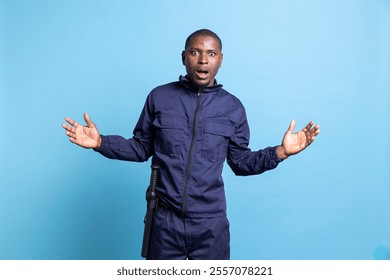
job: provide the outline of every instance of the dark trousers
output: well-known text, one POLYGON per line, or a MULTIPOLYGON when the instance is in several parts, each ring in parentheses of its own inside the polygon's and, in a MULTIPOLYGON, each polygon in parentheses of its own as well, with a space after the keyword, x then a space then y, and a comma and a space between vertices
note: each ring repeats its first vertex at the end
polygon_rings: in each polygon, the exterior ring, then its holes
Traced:
POLYGON ((207 218, 187 218, 178 216, 176 213, 169 209, 159 208, 154 216, 153 228, 148 259, 155 260, 182 260, 186 259, 195 260, 226 260, 230 259, 230 239, 229 224, 227 217, 207 218))

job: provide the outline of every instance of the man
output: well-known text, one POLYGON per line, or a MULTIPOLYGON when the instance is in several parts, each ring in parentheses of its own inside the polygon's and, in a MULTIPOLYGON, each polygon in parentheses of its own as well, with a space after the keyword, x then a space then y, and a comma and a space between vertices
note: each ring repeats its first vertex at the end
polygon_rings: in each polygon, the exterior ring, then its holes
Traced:
POLYGON ((63 124, 70 141, 85 148, 92 148, 108 158, 140 162, 145 161, 152 157, 152 163, 160 165, 160 177, 156 188, 159 198, 159 206, 154 218, 150 249, 148 259, 230 259, 230 242, 229 223, 226 216, 226 205, 223 180, 221 174, 225 159, 236 175, 255 175, 274 168, 283 160, 301 151, 311 144, 320 132, 319 125, 314 126, 312 121, 299 132, 293 133, 296 121, 292 121, 279 146, 266 148, 255 152, 249 149, 249 130, 244 107, 238 99, 226 91, 216 82, 215 77, 223 61, 222 44, 218 36, 210 30, 201 29, 188 36, 182 56, 182 61, 188 75, 181 76, 179 81, 160 86, 151 91, 130 140, 119 136, 102 136, 87 114, 83 115, 87 124, 83 126, 69 118, 65 119, 70 125, 63 124))

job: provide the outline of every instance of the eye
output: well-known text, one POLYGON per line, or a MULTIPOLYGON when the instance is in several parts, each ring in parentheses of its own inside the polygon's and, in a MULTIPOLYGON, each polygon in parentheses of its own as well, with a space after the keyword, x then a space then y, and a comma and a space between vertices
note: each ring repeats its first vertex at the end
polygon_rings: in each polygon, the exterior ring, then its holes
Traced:
POLYGON ((214 52, 210 52, 208 55, 211 57, 215 57, 216 55, 216 53, 214 52))
POLYGON ((190 54, 194 56, 198 56, 199 54, 199 52, 195 50, 191 51, 190 54))

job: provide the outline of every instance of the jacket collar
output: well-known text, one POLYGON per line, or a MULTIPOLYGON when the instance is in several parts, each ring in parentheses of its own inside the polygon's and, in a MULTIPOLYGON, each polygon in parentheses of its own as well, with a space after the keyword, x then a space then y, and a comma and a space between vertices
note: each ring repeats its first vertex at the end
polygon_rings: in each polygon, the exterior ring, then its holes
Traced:
MULTIPOLYGON (((193 85, 189 79, 188 79, 187 75, 185 76, 180 75, 179 80, 183 87, 193 92, 199 92, 199 90, 195 87, 193 85)), ((203 93, 211 92, 215 92, 222 88, 223 85, 217 83, 217 80, 215 80, 215 84, 212 86, 204 88, 200 91, 203 93)))

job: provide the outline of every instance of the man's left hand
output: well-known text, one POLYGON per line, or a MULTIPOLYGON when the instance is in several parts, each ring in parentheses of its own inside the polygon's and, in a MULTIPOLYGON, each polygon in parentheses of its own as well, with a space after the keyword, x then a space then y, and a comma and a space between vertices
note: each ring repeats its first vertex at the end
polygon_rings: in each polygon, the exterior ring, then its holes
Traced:
POLYGON ((303 150, 308 146, 314 141, 316 136, 320 133, 319 125, 318 124, 314 126, 314 122, 312 121, 307 124, 303 129, 295 133, 293 132, 296 124, 295 120, 292 120, 288 129, 284 136, 282 141, 282 145, 277 147, 277 154, 280 159, 285 159, 291 155, 297 154, 303 150))

